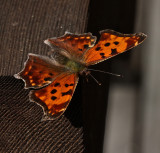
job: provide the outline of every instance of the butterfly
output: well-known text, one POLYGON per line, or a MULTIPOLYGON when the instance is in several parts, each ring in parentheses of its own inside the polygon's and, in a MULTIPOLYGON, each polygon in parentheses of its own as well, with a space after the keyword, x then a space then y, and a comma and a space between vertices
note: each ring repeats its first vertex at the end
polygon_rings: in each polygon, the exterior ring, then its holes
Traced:
POLYGON ((54 119, 60 116, 64 113, 70 102, 76 87, 79 78, 79 74, 88 73, 87 66, 93 65, 115 56, 128 50, 134 47, 143 42, 146 37, 146 35, 142 33, 130 34, 122 34, 118 32, 108 29, 100 32, 101 36, 97 44, 95 46, 96 38, 91 33, 77 34, 66 32, 63 36, 50 38, 43 42, 48 45, 52 48, 49 53, 51 57, 29 53, 27 61, 25 62, 23 70, 13 76, 17 77, 15 78, 22 79, 25 83, 25 88, 37 89, 35 90, 31 90, 29 96, 31 101, 33 101, 40 105, 43 108, 45 119, 54 119))

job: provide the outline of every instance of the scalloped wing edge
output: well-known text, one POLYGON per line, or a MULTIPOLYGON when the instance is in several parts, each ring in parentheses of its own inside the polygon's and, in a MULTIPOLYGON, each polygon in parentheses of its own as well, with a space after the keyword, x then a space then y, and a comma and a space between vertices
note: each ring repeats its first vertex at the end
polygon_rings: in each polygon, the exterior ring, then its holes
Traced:
MULTIPOLYGON (((129 36, 141 36, 141 38, 138 42, 138 44, 141 44, 147 37, 147 35, 141 32, 136 33, 132 34, 125 34, 109 29, 104 29, 106 30, 102 30, 98 33, 102 34, 103 33, 108 33, 116 35, 121 37, 124 36, 128 37, 129 36)), ((134 46, 130 48, 121 53, 118 54, 110 57, 106 59, 100 60, 96 62, 91 62, 86 65, 88 66, 92 65, 97 64, 104 61, 114 57, 123 53, 135 47, 136 46, 134 46)), ((95 46, 97 44, 96 42, 95 46)))
MULTIPOLYGON (((21 72, 23 72, 30 57, 31 56, 42 57, 47 59, 48 61, 49 58, 46 56, 42 56, 37 54, 29 53, 28 54, 27 60, 24 62, 24 65, 21 71, 16 74, 12 75, 17 79, 22 79, 25 85, 24 84, 24 89, 39 89, 49 85, 50 84, 57 78, 60 74, 55 77, 51 82, 43 86, 39 87, 28 87, 26 83, 25 79, 23 79, 20 75, 21 72)), ((50 62, 55 64, 56 65, 56 63, 54 63, 54 61, 50 59, 50 61, 50 62)))
MULTIPOLYGON (((58 37, 54 37, 48 38, 45 40, 44 39, 44 43, 52 48, 53 48, 53 43, 52 45, 49 41, 49 39, 55 39, 64 37, 69 34, 70 35, 80 36, 85 35, 89 35, 95 39, 95 40, 91 46, 90 48, 94 46, 97 40, 97 37, 92 35, 93 34, 89 32, 87 33, 80 34, 76 33, 73 33, 66 31, 64 35, 58 37)), ((55 47, 57 47, 56 45, 55 47)))
POLYGON ((41 121, 52 120, 54 120, 58 118, 63 115, 69 105, 74 93, 78 83, 79 79, 78 75, 75 74, 76 80, 75 78, 76 82, 75 80, 75 85, 73 91, 72 96, 67 106, 66 105, 66 109, 59 115, 55 117, 53 117, 50 113, 49 115, 47 107, 44 103, 38 102, 40 100, 35 101, 32 97, 33 97, 32 89, 29 94, 29 99, 30 101, 35 103, 39 105, 42 109, 43 111, 43 115, 41 121))

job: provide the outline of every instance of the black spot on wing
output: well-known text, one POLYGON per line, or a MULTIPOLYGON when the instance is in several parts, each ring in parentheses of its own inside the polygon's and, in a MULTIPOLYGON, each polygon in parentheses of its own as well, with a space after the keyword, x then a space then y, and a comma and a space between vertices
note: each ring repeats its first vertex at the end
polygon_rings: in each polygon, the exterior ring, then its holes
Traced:
POLYGON ((50 76, 53 76, 53 73, 49 73, 50 76))
POLYGON ((111 55, 114 55, 118 53, 117 50, 118 49, 111 49, 111 55))
POLYGON ((50 92, 53 94, 57 92, 57 91, 58 90, 54 89, 50 92))
POLYGON ((66 87, 75 85, 73 83, 72 84, 68 85, 70 84, 65 84, 65 88, 66 87))
POLYGON ((106 54, 102 53, 100 53, 101 56, 102 54, 102 56, 106 54))
POLYGON ((87 44, 85 44, 84 47, 86 49, 90 46, 87 44))
POLYGON ((72 91, 73 92, 71 89, 66 92, 62 92, 62 96, 68 95, 72 95, 72 91))
POLYGON ((98 51, 102 48, 100 47, 98 47, 94 50, 98 51))
POLYGON ((59 84, 58 82, 54 84, 54 87, 60 86, 60 82, 59 84))
POLYGON ((65 87, 68 87, 70 85, 66 84, 65 83, 65 87))
POLYGON ((53 100, 57 99, 57 97, 53 96, 50 98, 53 100))
POLYGON ((120 43, 117 41, 115 41, 114 44, 117 45, 120 43))
POLYGON ((107 47, 111 44, 109 43, 105 43, 104 46, 107 47))
POLYGON ((100 53, 102 59, 103 57, 103 59, 106 58, 105 53, 100 53))
POLYGON ((49 77, 43 79, 46 81, 50 81, 53 80, 49 77))

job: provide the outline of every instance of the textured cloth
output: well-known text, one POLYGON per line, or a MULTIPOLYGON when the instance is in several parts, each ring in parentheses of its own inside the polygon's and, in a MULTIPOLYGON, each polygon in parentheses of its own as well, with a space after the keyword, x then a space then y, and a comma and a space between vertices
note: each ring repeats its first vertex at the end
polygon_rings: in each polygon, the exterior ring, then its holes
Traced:
POLYGON ((86 24, 89 0, 14 0, 12 1, 8 0, 1 0, 0 3, 0 74, 0 153, 20 152, 27 153, 31 152, 45 153, 52 152, 79 153, 84 151, 83 133, 81 101, 81 94, 79 89, 75 90, 79 92, 75 95, 70 104, 67 110, 59 119, 52 121, 41 121, 43 114, 42 108, 35 103, 29 101, 29 96, 28 98, 29 90, 24 90, 24 83, 22 80, 18 80, 13 77, 13 74, 18 73, 23 67, 23 63, 26 61, 28 53, 34 53, 42 55, 46 55, 50 48, 42 42, 44 40, 50 37, 63 35, 65 31, 76 32, 80 33, 84 32, 86 24))
POLYGON ((71 102, 70 106, 63 116, 56 120, 52 121, 41 121, 43 113, 41 108, 36 104, 29 101, 28 96, 29 91, 22 88, 24 85, 22 81, 9 76, 7 77, 0 77, 0 105, 1 103, 0 111, 0 124, 1 128, 0 133, 0 152, 6 152, 4 153, 11 152, 83 152, 84 148, 83 141, 83 130, 81 122, 82 121, 81 116, 80 102, 79 104, 78 101, 71 102))

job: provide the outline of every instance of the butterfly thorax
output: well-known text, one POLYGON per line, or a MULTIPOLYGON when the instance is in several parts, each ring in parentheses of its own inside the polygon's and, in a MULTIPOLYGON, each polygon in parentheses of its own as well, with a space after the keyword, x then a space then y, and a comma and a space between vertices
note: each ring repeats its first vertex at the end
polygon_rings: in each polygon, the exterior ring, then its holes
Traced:
POLYGON ((72 71, 76 73, 84 71, 86 67, 82 64, 72 60, 69 60, 66 64, 67 67, 72 71))
POLYGON ((87 67, 83 64, 75 60, 70 57, 67 56, 61 52, 55 52, 52 54, 52 58, 60 65, 67 68, 68 70, 74 73, 79 73, 83 72, 86 68, 87 67))

